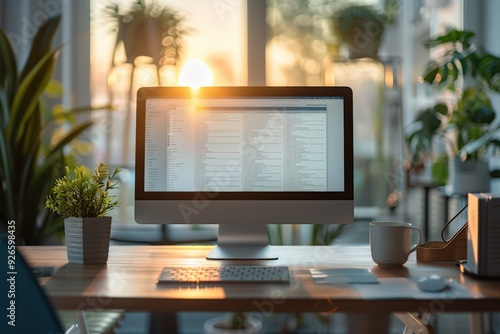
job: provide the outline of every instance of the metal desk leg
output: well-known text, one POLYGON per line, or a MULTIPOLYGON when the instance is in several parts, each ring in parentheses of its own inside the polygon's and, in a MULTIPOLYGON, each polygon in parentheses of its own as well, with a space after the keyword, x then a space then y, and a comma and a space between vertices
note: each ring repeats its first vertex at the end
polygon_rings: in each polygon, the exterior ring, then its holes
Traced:
POLYGON ((471 313, 469 314, 470 324, 470 333, 473 334, 482 334, 486 333, 485 328, 484 318, 484 314, 475 312, 476 313, 471 313))
POLYGON ((427 323, 430 319, 430 313, 425 313, 417 315, 409 312, 395 313, 393 314, 400 319, 405 325, 405 328, 403 334, 410 334, 414 333, 423 334, 434 334, 435 332, 433 326, 427 323))
POLYGON ((78 325, 79 325, 80 331, 81 334, 87 334, 89 333, 86 320, 85 314, 83 309, 79 309, 81 310, 76 310, 76 317, 78 325))

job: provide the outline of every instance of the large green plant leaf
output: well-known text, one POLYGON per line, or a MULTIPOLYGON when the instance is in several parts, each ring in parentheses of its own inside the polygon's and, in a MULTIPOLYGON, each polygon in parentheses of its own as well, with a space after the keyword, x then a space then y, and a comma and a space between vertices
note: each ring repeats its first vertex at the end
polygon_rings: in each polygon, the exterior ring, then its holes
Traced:
POLYGON ((473 78, 478 77, 481 60, 477 48, 471 41, 475 34, 470 31, 464 31, 453 29, 442 35, 430 40, 426 43, 428 47, 435 47, 440 46, 445 48, 440 59, 429 61, 423 74, 424 81, 431 84, 438 89, 447 89, 453 91, 458 87, 459 81, 470 74, 473 78))
POLYGON ((435 47, 441 45, 452 43, 453 44, 457 42, 463 44, 467 47, 471 45, 470 39, 474 37, 476 33, 469 31, 463 31, 455 29, 451 29, 446 33, 435 38, 430 39, 426 42, 426 46, 431 47, 435 47))
POLYGON ((500 92, 500 58, 492 55, 486 54, 481 60, 479 65, 479 69, 481 76, 485 79, 488 84, 489 88, 493 91, 500 92))
POLYGON ((29 56, 26 63, 23 68, 21 75, 21 81, 25 78, 40 61, 45 55, 51 52, 51 47, 54 37, 59 25, 61 17, 59 14, 50 18, 43 24, 39 28, 33 40, 29 56))
POLYGON ((13 183, 14 166, 13 164, 12 155, 5 133, 2 128, 2 130, 0 133, 0 155, 1 153, 0 177, 3 183, 0 187, 0 191, 2 204, 0 204, 0 223, 2 223, 2 217, 13 217, 14 207, 14 197, 13 192, 14 188, 13 183))
MULTIPOLYGON (((78 124, 53 147, 49 150, 42 163, 37 165, 21 182, 21 187, 24 191, 20 196, 24 206, 35 207, 39 209, 23 213, 23 220, 30 221, 36 220, 38 215, 45 210, 44 208, 47 195, 52 187, 52 182, 47 182, 47 180, 53 180, 63 174, 65 163, 63 151, 64 147, 81 134, 92 125, 92 121, 87 121, 78 124)), ((32 231, 27 226, 23 233, 27 242, 34 244, 42 243, 52 232, 52 222, 56 223, 57 219, 52 215, 46 216, 51 219, 42 220, 37 229, 32 231)), ((34 150, 31 151, 27 158, 26 168, 36 159, 41 142, 36 144, 34 150)), ((38 141, 40 141, 41 136, 38 136, 38 141)))
POLYGON ((476 124, 488 125, 494 121, 496 114, 493 108, 488 94, 482 91, 478 91, 475 87, 468 87, 463 93, 460 100, 451 122, 455 124, 460 129, 466 129, 470 125, 474 126, 476 124))
POLYGON ((459 154, 461 157, 466 158, 470 156, 474 156, 478 151, 484 149, 488 145, 497 145, 497 140, 495 139, 499 130, 500 130, 500 125, 497 125, 488 131, 478 138, 469 142, 460 149, 459 154))
POLYGON ((423 75, 423 80, 428 83, 431 84, 433 84, 436 79, 436 77, 439 72, 439 64, 438 64, 435 62, 431 62, 427 64, 425 72, 423 75))
POLYGON ((447 154, 442 154, 437 157, 437 158, 432 165, 432 170, 431 170, 433 181, 434 181, 436 185, 445 185, 447 181, 448 177, 448 162, 449 158, 447 154))
MULTIPOLYGON (((29 182, 38 162, 39 141, 41 122, 39 99, 44 89, 51 77, 54 69, 56 58, 56 50, 43 57, 40 61, 21 82, 18 86, 11 108, 11 117, 6 131, 8 140, 10 139, 13 164, 15 169, 12 174, 13 180, 11 184, 15 189, 14 196, 18 197, 15 200, 17 205, 16 216, 30 214, 23 211, 23 206, 29 204, 24 200, 24 195, 27 191, 26 186, 29 182), (35 155, 30 154, 30 150, 36 152, 35 155)), ((21 231, 27 233, 31 228, 24 224, 21 231)), ((20 221, 23 221, 21 216, 20 221)))
POLYGON ((12 150, 10 146, 8 138, 5 132, 9 119, 11 102, 14 92, 17 80, 17 64, 12 47, 5 33, 0 28, 0 132, 0 175, 2 182, 0 186, 1 201, 4 203, 0 207, 0 222, 3 217, 14 217, 10 214, 14 212, 14 188, 13 183, 14 167, 12 159, 12 150))
POLYGON ((45 55, 40 61, 26 76, 20 83, 11 106, 11 117, 10 122, 7 128, 7 136, 13 139, 17 143, 22 140, 23 135, 25 135, 24 131, 29 120, 38 109, 39 98, 52 77, 58 53, 57 49, 45 55))
POLYGON ((423 156, 430 152, 432 147, 432 141, 441 126, 441 120, 438 115, 446 115, 448 111, 447 106, 444 104, 440 103, 432 107, 426 109, 419 114, 414 122, 408 126, 405 130, 406 139, 409 150, 412 155, 412 164, 418 164, 423 156))
POLYGON ((14 92, 17 80, 17 63, 10 43, 4 32, 0 30, 0 106, 0 127, 4 127, 7 122, 9 116, 8 113, 9 108, 14 92))

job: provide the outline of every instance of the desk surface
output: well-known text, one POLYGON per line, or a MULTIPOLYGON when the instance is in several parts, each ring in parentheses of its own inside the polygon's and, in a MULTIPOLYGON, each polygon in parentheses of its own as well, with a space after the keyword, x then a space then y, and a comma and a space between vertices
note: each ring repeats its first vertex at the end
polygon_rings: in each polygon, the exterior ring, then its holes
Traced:
MULTIPOLYGON (((209 261, 204 259, 213 246, 111 246, 107 265, 84 265, 67 263, 65 246, 25 246, 18 248, 30 264, 37 267, 48 266, 56 268, 55 275, 40 280, 57 308, 117 309, 157 311, 224 311, 273 312, 348 312, 379 311, 390 312, 427 310, 431 312, 500 310, 500 281, 478 280, 460 273, 458 267, 452 262, 417 264, 413 255, 403 268, 380 268, 372 262, 368 247, 304 246, 275 246, 280 258, 274 261, 246 261, 245 264, 286 265, 291 268, 291 285, 259 284, 227 284, 223 286, 201 286, 159 285, 155 282, 164 265, 218 265, 221 261, 209 261), (315 284, 309 273, 309 268, 368 268, 379 280, 380 284, 315 284), (437 293, 425 293, 418 290, 415 283, 418 278, 431 274, 437 274, 454 279, 454 286, 451 290, 437 293)), ((238 261, 223 261, 232 265, 242 263, 238 261)))

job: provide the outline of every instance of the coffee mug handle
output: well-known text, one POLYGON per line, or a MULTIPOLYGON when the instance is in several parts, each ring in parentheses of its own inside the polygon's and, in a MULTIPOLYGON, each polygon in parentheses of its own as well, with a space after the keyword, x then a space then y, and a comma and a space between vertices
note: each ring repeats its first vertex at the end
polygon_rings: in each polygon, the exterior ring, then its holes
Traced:
MULTIPOLYGON (((410 254, 417 249, 418 246, 422 243, 423 237, 422 230, 420 228, 413 226, 408 226, 412 229, 418 231, 418 241, 416 245, 412 248, 411 247, 410 251, 407 253, 410 254)), ((415 233, 412 233, 412 240, 413 238, 413 234, 415 233)))

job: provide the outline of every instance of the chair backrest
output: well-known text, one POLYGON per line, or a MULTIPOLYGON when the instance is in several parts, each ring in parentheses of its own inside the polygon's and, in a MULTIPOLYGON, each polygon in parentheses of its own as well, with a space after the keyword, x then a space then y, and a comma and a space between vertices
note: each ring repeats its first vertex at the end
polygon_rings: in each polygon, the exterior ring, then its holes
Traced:
POLYGON ((14 244, 9 239, 9 234, 4 230, 0 229, 0 261, 1 265, 0 278, 1 295, 0 300, 1 317, 0 326, 0 333, 33 333, 54 334, 65 333, 56 314, 53 306, 41 287, 33 273, 32 268, 30 268, 14 244))

